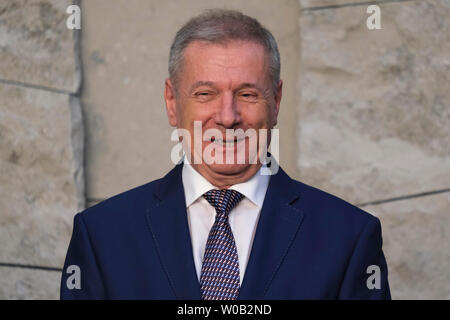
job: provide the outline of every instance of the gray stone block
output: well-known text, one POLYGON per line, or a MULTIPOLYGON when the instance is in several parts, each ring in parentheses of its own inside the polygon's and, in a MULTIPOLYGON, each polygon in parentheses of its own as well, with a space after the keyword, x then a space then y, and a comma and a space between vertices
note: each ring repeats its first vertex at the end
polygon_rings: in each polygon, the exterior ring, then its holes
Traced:
POLYGON ((0 80, 23 83, 50 88, 67 92, 76 92, 80 86, 81 76, 75 53, 74 32, 66 27, 66 21, 69 16, 66 12, 67 7, 72 4, 72 0, 9 0, 0 2, 0 80))
POLYGON ((83 127, 80 107, 78 99, 67 95, 9 85, 0 84, 0 180, 0 241, 2 245, 0 251, 0 262, 8 262, 34 265, 58 267, 62 266, 72 229, 73 215, 85 207, 84 195, 83 150, 83 127))
POLYGON ((168 124, 163 97, 164 80, 168 75, 167 68, 170 45, 177 30, 189 19, 207 8, 223 7, 237 9, 256 17, 272 31, 278 39, 282 58, 282 77, 285 81, 279 119, 281 165, 291 174, 296 175, 296 125, 296 106, 298 101, 297 78, 299 53, 298 4, 295 0, 283 1, 259 0, 245 1, 204 1, 198 0, 186 2, 174 1, 149 1, 133 0, 123 4, 111 6, 109 0, 83 1, 83 35, 82 40, 84 81, 82 98, 86 117, 87 147, 86 164, 87 192, 89 199, 103 199, 136 186, 161 177, 175 165, 170 159, 171 150, 175 143, 170 140, 172 129, 168 124))
POLYGON ((381 5, 381 30, 368 30, 366 26, 367 15, 364 8, 359 6, 328 10, 311 11, 304 14, 301 21, 302 56, 300 77, 301 97, 299 109, 299 122, 300 130, 298 163, 302 180, 353 202, 362 203, 450 187, 450 92, 447 87, 450 82, 450 63, 448 58, 450 50, 450 2, 443 0, 397 2, 381 5))
POLYGON ((59 293, 61 274, 58 272, 41 270, 18 268, 0 266, 0 300, 54 300, 59 299, 59 293))
POLYGON ((450 231, 450 192, 364 207, 363 209, 369 211, 381 219, 384 243, 383 248, 389 267, 389 280, 393 299, 450 299, 450 249, 449 235, 450 231))

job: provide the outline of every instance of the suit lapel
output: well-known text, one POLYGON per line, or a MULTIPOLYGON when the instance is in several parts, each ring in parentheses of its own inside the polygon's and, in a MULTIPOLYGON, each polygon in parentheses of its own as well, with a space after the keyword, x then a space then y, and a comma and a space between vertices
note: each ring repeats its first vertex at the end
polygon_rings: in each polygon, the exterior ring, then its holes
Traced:
POLYGON ((303 214, 299 211, 300 210, 290 205, 297 199, 299 195, 291 180, 284 171, 280 168, 278 173, 271 178, 261 212, 251 252, 240 291, 238 299, 247 300, 251 300, 262 299, 266 293, 269 287, 289 249, 297 233, 303 218, 303 214))
POLYGON ((162 179, 156 189, 155 194, 161 201, 147 211, 147 220, 163 267, 169 282, 177 299, 201 299, 200 285, 198 281, 193 258, 192 248, 187 217, 181 174, 182 165, 178 165, 162 179))

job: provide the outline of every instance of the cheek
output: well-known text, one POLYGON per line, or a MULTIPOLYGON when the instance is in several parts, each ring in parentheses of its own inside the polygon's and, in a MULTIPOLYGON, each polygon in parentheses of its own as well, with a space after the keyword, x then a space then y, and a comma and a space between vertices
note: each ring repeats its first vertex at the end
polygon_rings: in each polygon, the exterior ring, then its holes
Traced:
POLYGON ((272 116, 269 111, 268 107, 263 105, 264 106, 257 106, 259 107, 251 106, 244 109, 246 110, 242 112, 242 118, 244 123, 249 127, 257 129, 260 128, 266 128, 270 127, 271 119, 272 116))
POLYGON ((202 121, 202 123, 206 122, 210 117, 208 110, 210 110, 203 106, 199 106, 193 103, 189 103, 187 100, 179 104, 180 108, 177 113, 177 118, 181 126, 185 128, 190 128, 194 126, 194 121, 202 121))

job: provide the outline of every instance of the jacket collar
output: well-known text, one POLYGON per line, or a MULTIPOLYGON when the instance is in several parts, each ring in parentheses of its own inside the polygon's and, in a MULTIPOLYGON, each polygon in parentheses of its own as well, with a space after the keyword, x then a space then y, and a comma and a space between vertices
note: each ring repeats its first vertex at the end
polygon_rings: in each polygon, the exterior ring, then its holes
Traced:
MULTIPOLYGON (((182 178, 186 203, 186 207, 188 207, 209 190, 217 188, 213 185, 204 177, 191 165, 187 163, 184 163, 182 169, 182 178)), ((261 167, 250 179, 244 182, 232 185, 229 189, 237 191, 244 195, 250 201, 261 209, 262 208, 270 177, 270 176, 262 174, 261 167)))

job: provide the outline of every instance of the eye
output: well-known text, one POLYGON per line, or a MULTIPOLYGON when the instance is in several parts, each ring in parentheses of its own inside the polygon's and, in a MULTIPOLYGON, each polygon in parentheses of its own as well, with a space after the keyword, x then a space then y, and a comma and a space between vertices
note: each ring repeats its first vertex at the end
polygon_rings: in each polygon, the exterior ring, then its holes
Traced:
POLYGON ((194 93, 194 95, 197 97, 201 97, 199 98, 205 97, 209 97, 215 94, 213 93, 215 92, 209 91, 199 91, 194 93))
POLYGON ((196 99, 200 102, 207 102, 214 98, 215 94, 213 91, 202 91, 204 90, 196 92, 194 94, 195 99, 196 99))
POLYGON ((246 101, 253 101, 257 99, 258 95, 256 93, 252 92, 243 92, 239 94, 240 97, 246 101))

